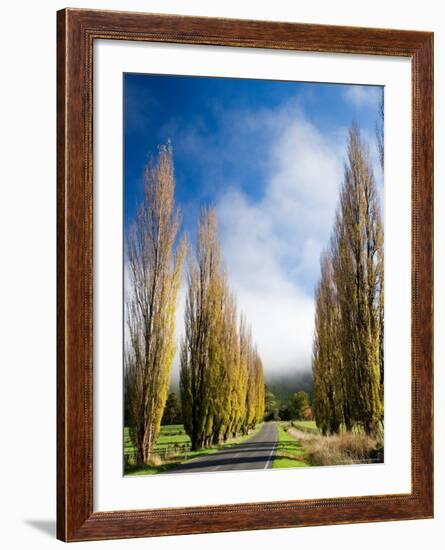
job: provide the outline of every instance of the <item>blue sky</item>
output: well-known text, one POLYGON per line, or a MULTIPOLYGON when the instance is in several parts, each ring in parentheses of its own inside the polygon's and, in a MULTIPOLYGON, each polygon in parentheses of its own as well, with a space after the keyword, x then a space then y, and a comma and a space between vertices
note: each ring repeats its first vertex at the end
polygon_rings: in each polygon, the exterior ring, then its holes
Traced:
MULTIPOLYGON (((368 142, 380 190, 382 179, 375 149, 375 128, 382 89, 378 87, 220 78, 130 74, 124 74, 124 168, 125 228, 133 220, 136 204, 141 200, 143 183, 142 174, 149 155, 156 156, 157 146, 171 140, 175 165, 176 187, 175 197, 183 218, 182 230, 186 231, 193 243, 200 207, 211 204, 217 210, 222 247, 232 287, 237 295, 239 305, 249 320, 267 373, 309 368, 313 328, 314 288, 319 275, 319 254, 328 241, 343 173, 347 129, 355 119, 368 142)), ((183 289, 178 310, 178 339, 182 335, 183 289)))

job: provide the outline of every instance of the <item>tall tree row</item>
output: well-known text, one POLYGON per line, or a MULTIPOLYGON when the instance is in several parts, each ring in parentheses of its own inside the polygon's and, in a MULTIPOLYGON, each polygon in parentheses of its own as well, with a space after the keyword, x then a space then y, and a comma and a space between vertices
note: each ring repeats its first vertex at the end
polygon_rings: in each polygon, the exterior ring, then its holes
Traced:
MULTIPOLYGON (((376 133, 380 165, 382 172, 384 171, 384 160, 385 156, 384 151, 384 94, 382 89, 380 98, 378 119, 376 127, 376 133)), ((380 366, 382 400, 383 402, 383 390, 384 368, 384 348, 383 344, 384 340, 383 338, 384 328, 384 272, 382 267, 381 275, 380 304, 380 366)), ((385 255, 382 247, 382 266, 383 266, 384 261, 383 256, 385 255)))
POLYGON ((179 222, 179 214, 174 205, 174 177, 171 147, 164 146, 159 149, 157 161, 148 164, 144 174, 144 199, 138 209, 135 222, 129 232, 126 245, 128 277, 128 290, 126 304, 127 327, 125 351, 125 396, 127 420, 131 439, 137 452, 137 463, 146 463, 158 436, 170 381, 170 373, 175 352, 174 337, 174 326, 176 305, 186 247, 185 239, 175 248, 179 222))
POLYGON ((181 346, 181 359, 180 382, 182 408, 185 428, 191 439, 193 450, 211 445, 241 432, 245 433, 264 418, 264 384, 262 363, 252 341, 251 335, 243 318, 238 322, 235 298, 229 287, 218 240, 216 213, 211 209, 205 209, 201 213, 197 237, 195 257, 190 257, 188 275, 188 287, 185 316, 185 336, 181 346))
POLYGON ((369 434, 376 433, 383 415, 383 235, 379 199, 367 145, 363 140, 357 127, 353 126, 349 131, 348 154, 336 217, 329 247, 321 256, 321 276, 316 292, 315 334, 313 348, 314 398, 314 412, 317 423, 324 433, 336 433, 343 427, 348 431, 358 424, 369 434))

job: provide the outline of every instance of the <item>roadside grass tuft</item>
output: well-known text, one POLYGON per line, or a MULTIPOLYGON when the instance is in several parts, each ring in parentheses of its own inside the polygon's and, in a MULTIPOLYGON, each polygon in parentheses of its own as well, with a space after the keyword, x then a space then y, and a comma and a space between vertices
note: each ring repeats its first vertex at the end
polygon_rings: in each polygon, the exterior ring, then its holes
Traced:
POLYGON ((368 436, 362 432, 343 432, 339 434, 326 436, 319 434, 311 434, 289 426, 288 432, 292 437, 303 445, 307 453, 307 458, 310 463, 315 466, 359 464, 375 463, 383 461, 383 447, 382 442, 379 438, 375 438, 368 436))

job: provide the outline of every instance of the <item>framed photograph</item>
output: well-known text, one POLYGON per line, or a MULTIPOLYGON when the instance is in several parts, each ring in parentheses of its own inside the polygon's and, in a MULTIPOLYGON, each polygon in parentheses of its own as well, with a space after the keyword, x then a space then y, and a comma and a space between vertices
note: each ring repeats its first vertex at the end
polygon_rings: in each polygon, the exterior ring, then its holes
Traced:
POLYGON ((425 518, 433 517, 433 33, 423 32, 66 9, 58 12, 58 451, 57 538, 74 541, 425 518))

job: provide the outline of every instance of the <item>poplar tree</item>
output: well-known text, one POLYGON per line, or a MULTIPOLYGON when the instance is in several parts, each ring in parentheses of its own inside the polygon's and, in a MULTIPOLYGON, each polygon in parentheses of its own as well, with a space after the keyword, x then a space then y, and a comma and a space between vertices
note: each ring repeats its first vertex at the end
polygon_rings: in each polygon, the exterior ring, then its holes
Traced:
POLYGON ((236 348, 232 349, 231 345, 233 341, 233 331, 236 335, 236 310, 235 301, 228 287, 225 271, 222 266, 215 280, 214 323, 210 331, 209 346, 209 362, 207 390, 209 394, 209 400, 211 405, 209 413, 212 417, 211 428, 211 442, 216 444, 223 438, 229 426, 232 406, 231 397, 232 391, 235 381, 234 377, 236 365, 236 348))
POLYGON ((159 432, 170 380, 170 374, 175 351, 174 338, 176 305, 186 244, 184 238, 175 249, 180 220, 179 210, 174 206, 174 172, 171 146, 167 145, 159 148, 157 160, 148 163, 144 173, 144 198, 138 208, 135 222, 129 231, 126 245, 128 277, 128 291, 126 303, 127 331, 125 347, 125 390, 130 437, 136 449, 138 464, 147 463, 159 432))
POLYGON ((340 321, 338 305, 336 299, 331 258, 329 252, 323 252, 321 259, 321 277, 316 290, 315 332, 313 350, 313 364, 314 386, 313 404, 316 421, 323 434, 338 433, 344 417, 343 412, 343 404, 341 351, 339 347, 339 327, 340 321))
POLYGON ((255 374, 256 394, 256 406, 254 422, 252 428, 257 424, 263 421, 264 417, 265 409, 265 387, 263 365, 260 357, 256 348, 255 347, 254 354, 254 370, 255 374))
POLYGON ((219 244, 217 240, 217 228, 216 215, 213 210, 203 209, 200 216, 196 247, 196 258, 189 257, 188 287, 185 316, 185 337, 181 346, 181 359, 180 384, 185 428, 191 439, 192 449, 196 450, 210 444, 213 426, 215 403, 212 389, 216 376, 212 369, 217 369, 216 358, 218 331, 219 313, 221 286, 221 256, 219 244))
POLYGON ((255 391, 253 357, 251 329, 247 325, 245 318, 241 315, 239 331, 240 353, 240 363, 241 367, 246 373, 245 409, 245 413, 242 420, 241 429, 244 434, 248 432, 255 418, 255 404, 256 406, 255 391))
POLYGON ((349 132, 348 154, 336 217, 329 251, 323 254, 321 262, 321 276, 316 293, 315 335, 313 349, 314 395, 314 411, 318 425, 324 433, 337 432, 342 423, 348 431, 356 424, 360 424, 366 433, 371 434, 378 430, 383 414, 383 233, 378 194, 367 145, 362 139, 357 126, 353 125, 349 132))
POLYGON ((237 435, 240 431, 246 433, 262 420, 264 415, 264 383, 261 360, 253 346, 250 332, 242 315, 238 327, 236 300, 230 289, 217 235, 217 221, 215 212, 211 209, 204 209, 201 214, 198 231, 195 257, 189 258, 188 286, 185 317, 185 337, 181 346, 181 360, 180 383, 182 408, 185 428, 191 439, 193 449, 206 447, 237 435))
MULTIPOLYGON (((379 351, 380 359, 380 378, 381 398, 383 404, 384 380, 384 272, 383 268, 384 262, 384 250, 382 245, 380 268, 379 274, 381 282, 379 310, 380 334, 380 347, 379 351)), ((376 128, 377 144, 379 155, 380 166, 383 174, 384 170, 384 157, 385 159, 384 150, 384 95, 382 89, 380 98, 378 118, 376 128)))
POLYGON ((248 370, 247 363, 242 361, 241 354, 241 346, 239 328, 244 322, 244 317, 240 316, 239 327, 237 321, 236 310, 233 310, 234 315, 231 320, 230 327, 230 348, 234 354, 231 358, 232 372, 231 378, 232 378, 230 397, 230 420, 223 437, 225 441, 230 436, 235 437, 242 429, 246 414, 246 398, 248 378, 248 370))
POLYGON ((263 370, 263 366, 259 355, 256 346, 253 345, 251 330, 247 325, 246 321, 242 315, 240 322, 239 332, 240 350, 240 367, 247 374, 246 378, 245 401, 245 412, 241 427, 242 433, 247 433, 256 426, 257 423, 263 420, 265 407, 265 390, 263 370))
POLYGON ((378 194, 374 175, 369 157, 368 147, 363 141, 356 125, 349 130, 348 162, 345 168, 345 175, 340 197, 340 206, 335 229, 336 252, 333 263, 334 280, 337 290, 340 314, 342 320, 340 338, 342 349, 342 359, 348 374, 346 390, 351 411, 352 420, 361 423, 366 433, 372 433, 376 431, 383 412, 380 371, 380 341, 381 337, 380 324, 380 310, 383 299, 383 235, 378 194))

